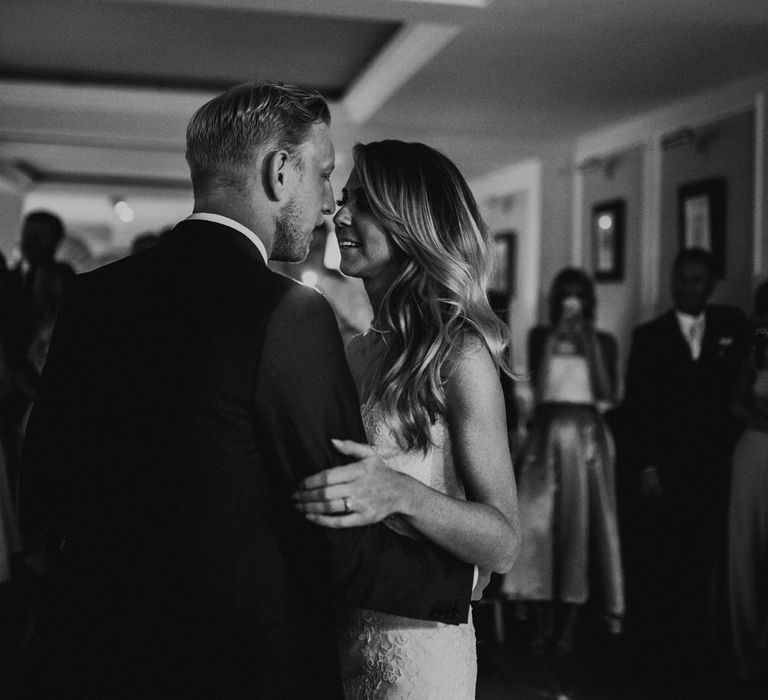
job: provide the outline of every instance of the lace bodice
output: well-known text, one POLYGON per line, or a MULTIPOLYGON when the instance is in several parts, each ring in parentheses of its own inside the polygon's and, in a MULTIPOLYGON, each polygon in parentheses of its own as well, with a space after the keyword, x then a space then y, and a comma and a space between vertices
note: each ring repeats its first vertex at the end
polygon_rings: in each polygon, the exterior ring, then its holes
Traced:
MULTIPOLYGON (((476 669, 475 635, 471 619, 467 624, 458 626, 415 620, 367 610, 350 609, 344 612, 340 627, 340 653, 345 695, 348 700, 369 699, 468 700, 475 697, 476 669)), ((446 422, 440 419, 431 427, 432 446, 426 455, 419 451, 405 452, 400 448, 379 407, 374 402, 366 402, 362 409, 363 420, 369 442, 388 466, 413 477, 444 493, 464 499, 464 490, 454 468, 449 434, 446 422)), ((419 536, 403 522, 391 517, 386 524, 406 536, 419 536)))
POLYGON ((426 455, 419 451, 404 452, 400 447, 393 432, 387 425, 381 408, 374 402, 369 400, 362 407, 363 422, 369 443, 389 467, 414 478, 441 492, 461 499, 465 498, 464 489, 454 468, 450 438, 447 425, 440 416, 432 426, 430 433, 432 445, 426 455))

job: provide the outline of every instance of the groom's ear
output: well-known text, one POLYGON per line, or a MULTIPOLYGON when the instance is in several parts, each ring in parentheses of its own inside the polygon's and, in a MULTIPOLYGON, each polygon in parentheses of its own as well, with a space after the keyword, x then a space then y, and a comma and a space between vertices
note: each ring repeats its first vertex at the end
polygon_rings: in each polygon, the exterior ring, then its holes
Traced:
POLYGON ((284 150, 276 150, 269 153, 265 158, 263 162, 263 175, 265 192, 270 199, 277 202, 287 200, 293 187, 292 179, 294 168, 293 163, 288 152, 284 150))

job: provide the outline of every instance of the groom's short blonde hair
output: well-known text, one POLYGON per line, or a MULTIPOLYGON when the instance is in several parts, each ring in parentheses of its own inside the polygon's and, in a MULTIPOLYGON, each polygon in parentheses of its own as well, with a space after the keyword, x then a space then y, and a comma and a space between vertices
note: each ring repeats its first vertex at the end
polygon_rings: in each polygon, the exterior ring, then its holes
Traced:
POLYGON ((293 154, 303 143, 312 124, 330 124, 330 113, 327 103, 320 93, 281 83, 258 83, 252 82, 234 87, 200 107, 188 123, 186 158, 189 165, 194 189, 196 193, 213 180, 222 178, 237 181, 244 169, 250 166, 259 148, 269 144, 293 154))

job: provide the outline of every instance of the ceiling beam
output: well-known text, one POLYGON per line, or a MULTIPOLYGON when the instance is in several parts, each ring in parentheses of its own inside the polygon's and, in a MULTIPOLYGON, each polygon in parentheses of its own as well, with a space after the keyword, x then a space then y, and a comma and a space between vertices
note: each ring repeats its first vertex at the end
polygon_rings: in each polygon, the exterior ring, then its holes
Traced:
POLYGON ((431 61, 460 31, 460 27, 453 25, 419 23, 403 26, 371 62, 355 79, 341 100, 341 106, 352 122, 361 124, 367 120, 403 85, 425 65, 431 61))

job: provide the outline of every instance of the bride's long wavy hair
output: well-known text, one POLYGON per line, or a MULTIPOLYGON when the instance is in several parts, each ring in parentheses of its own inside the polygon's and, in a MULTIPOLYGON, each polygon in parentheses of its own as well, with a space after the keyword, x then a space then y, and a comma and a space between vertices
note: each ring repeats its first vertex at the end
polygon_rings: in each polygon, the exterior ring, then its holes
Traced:
POLYGON ((454 164, 445 155, 423 144, 390 140, 354 146, 354 165, 371 210, 404 257, 403 268, 383 298, 373 326, 384 335, 386 348, 383 362, 363 393, 379 401, 403 449, 430 449, 430 425, 446 411, 445 381, 470 337, 485 343, 498 369, 512 375, 509 363, 509 338, 507 326, 492 312, 485 289, 492 270, 493 246, 471 190, 454 164))

